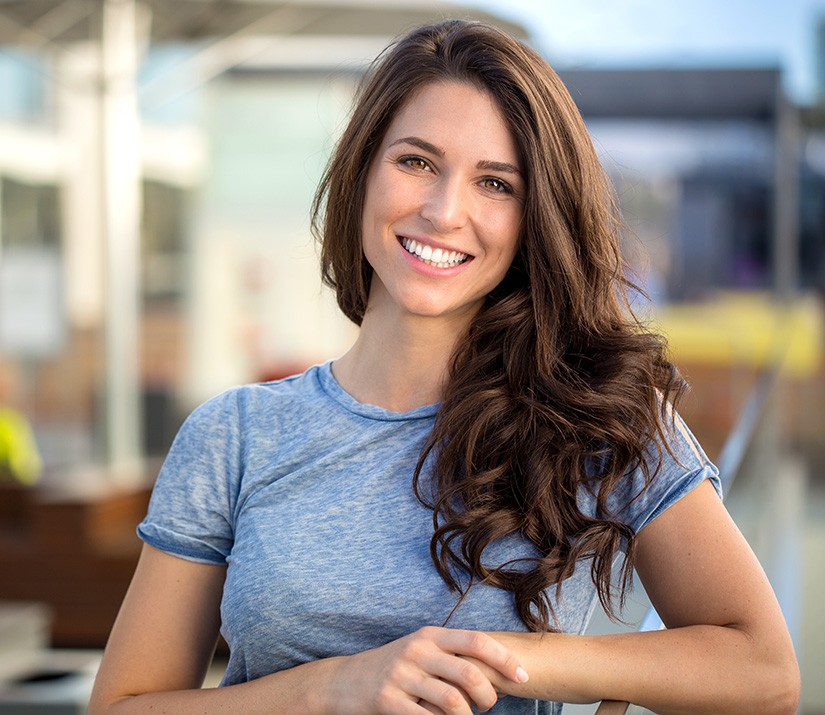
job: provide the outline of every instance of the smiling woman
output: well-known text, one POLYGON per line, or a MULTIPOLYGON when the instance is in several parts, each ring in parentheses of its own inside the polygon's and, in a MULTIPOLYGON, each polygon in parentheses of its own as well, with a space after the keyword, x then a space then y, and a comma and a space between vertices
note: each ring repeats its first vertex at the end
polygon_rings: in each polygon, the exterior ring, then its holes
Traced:
POLYGON ((322 273, 344 313, 362 329, 347 354, 286 380, 231 389, 197 409, 182 428, 161 471, 140 535, 147 544, 103 658, 89 712, 383 714, 560 713, 563 702, 628 701, 665 713, 793 713, 798 699, 798 674, 792 646, 774 595, 757 561, 721 505, 718 474, 674 409, 685 385, 666 355, 664 341, 641 326, 628 308, 614 202, 581 118, 557 75, 539 56, 493 26, 450 20, 414 30, 381 55, 368 75, 316 196, 313 222, 322 247, 322 273), (668 631, 583 637, 596 600, 609 609, 634 565, 668 631), (199 690, 220 628, 232 651, 222 688, 199 690), (611 583, 614 558, 623 558, 625 579, 611 583))

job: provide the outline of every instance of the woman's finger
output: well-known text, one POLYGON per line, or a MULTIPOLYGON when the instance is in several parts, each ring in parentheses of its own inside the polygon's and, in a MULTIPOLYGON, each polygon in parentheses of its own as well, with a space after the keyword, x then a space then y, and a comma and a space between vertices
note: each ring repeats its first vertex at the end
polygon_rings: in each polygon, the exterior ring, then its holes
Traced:
MULTIPOLYGON (((473 701, 467 694, 453 684, 433 677, 423 678, 412 687, 419 700, 419 704, 428 711, 442 713, 446 715, 472 715, 473 701)), ((481 712, 490 708, 478 705, 481 712)))
POLYGON ((493 707, 498 700, 498 695, 494 685, 476 663, 470 661, 464 656, 439 652, 432 655, 431 660, 424 665, 427 671, 446 683, 457 688, 470 705, 476 705, 480 710, 485 711, 493 707))
POLYGON ((433 639, 441 649, 446 652, 474 658, 497 671, 510 680, 517 683, 525 683, 528 679, 528 675, 514 654, 507 648, 492 637, 483 632, 431 627, 425 627, 419 632, 424 636, 433 639))

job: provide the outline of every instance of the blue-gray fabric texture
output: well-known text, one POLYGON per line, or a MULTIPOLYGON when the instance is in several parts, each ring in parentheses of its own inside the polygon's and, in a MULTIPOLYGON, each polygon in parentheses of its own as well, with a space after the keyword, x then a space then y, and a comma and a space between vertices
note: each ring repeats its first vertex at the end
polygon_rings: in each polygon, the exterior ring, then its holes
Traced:
MULTIPOLYGON (((223 685, 240 683, 311 660, 360 652, 390 642, 426 625, 443 625, 456 604, 456 594, 448 589, 431 562, 432 511, 418 502, 411 488, 414 468, 439 405, 398 413, 357 402, 337 384, 329 362, 282 381, 238 387, 217 396, 195 410, 179 432, 158 477, 147 516, 138 528, 139 537, 152 546, 185 559, 228 567, 221 608, 222 632, 231 650, 223 685)), ((708 477, 720 492, 718 473, 679 418, 671 445, 677 460, 667 456, 652 486, 635 500, 643 480, 639 471, 628 475, 625 483, 611 495, 610 506, 635 532, 708 477)), ((509 592, 477 584, 446 624, 450 627, 497 631, 524 631, 509 592)), ((554 599, 559 628, 568 633, 584 632, 596 599, 586 562, 563 584, 561 600, 554 599)), ((484 556, 489 565, 537 553, 531 545, 515 537, 490 545, 484 556)), ((560 713, 561 705, 506 697, 491 712, 499 714, 560 713)), ((595 502, 583 489, 579 502, 584 512, 596 514, 595 502)))

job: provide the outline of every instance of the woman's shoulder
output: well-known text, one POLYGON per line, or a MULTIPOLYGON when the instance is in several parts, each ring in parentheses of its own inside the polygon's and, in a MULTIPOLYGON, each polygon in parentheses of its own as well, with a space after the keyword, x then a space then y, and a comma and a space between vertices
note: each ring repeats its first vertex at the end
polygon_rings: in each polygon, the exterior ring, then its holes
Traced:
POLYGON ((708 457, 692 432, 680 415, 668 406, 665 411, 661 435, 651 439, 645 452, 644 462, 634 464, 612 488, 606 502, 608 513, 602 513, 597 504, 596 494, 587 489, 582 490, 578 503, 583 511, 602 518, 608 516, 627 524, 636 533, 669 507, 705 480, 710 480, 721 497, 722 491, 718 469, 708 457))
POLYGON ((282 413, 291 409, 305 409, 314 402, 323 400, 323 391, 321 387, 323 370, 329 369, 326 364, 312 366, 303 372, 264 382, 246 383, 231 387, 211 397, 196 407, 190 415, 190 420, 226 422, 228 420, 232 422, 242 421, 250 417, 256 419, 266 417, 268 413, 282 413))
POLYGON ((631 527, 637 532, 704 481, 710 480, 721 499, 722 488, 717 467, 708 457, 696 437, 679 414, 668 408, 663 431, 663 440, 661 444, 652 444, 648 450, 648 470, 636 469, 629 477, 627 487, 624 491, 625 498, 629 498, 627 509, 632 514, 631 527))

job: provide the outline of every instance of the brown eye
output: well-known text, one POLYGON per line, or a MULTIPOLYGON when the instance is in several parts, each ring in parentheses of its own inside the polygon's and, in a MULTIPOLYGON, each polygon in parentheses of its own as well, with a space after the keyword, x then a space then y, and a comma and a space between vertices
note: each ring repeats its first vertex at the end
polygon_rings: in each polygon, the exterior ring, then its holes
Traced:
POLYGON ((425 159, 415 156, 410 156, 401 158, 401 163, 402 163, 410 168, 421 171, 425 171, 429 170, 429 165, 425 159))
POLYGON ((485 188, 497 193, 510 193, 511 189, 508 184, 500 179, 492 177, 489 177, 482 180, 482 186, 485 188))

